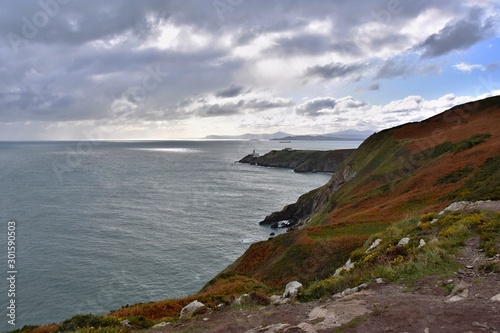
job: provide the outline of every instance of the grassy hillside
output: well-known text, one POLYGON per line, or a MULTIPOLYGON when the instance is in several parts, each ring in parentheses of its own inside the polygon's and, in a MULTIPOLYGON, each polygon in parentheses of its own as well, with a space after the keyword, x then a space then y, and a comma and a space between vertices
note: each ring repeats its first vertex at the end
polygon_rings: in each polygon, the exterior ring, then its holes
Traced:
MULTIPOLYGON (((43 333, 55 331, 66 332, 78 331, 91 333, 131 331, 117 324, 126 317, 136 328, 150 327, 154 323, 177 318, 182 307, 196 298, 215 310, 219 303, 227 303, 245 292, 258 304, 266 304, 266 295, 280 291, 287 282, 297 279, 306 285, 301 297, 307 300, 329 295, 345 288, 376 277, 383 277, 387 279, 412 278, 453 268, 454 263, 450 258, 468 236, 479 235, 483 252, 491 255, 500 252, 500 215, 487 212, 474 212, 467 214, 446 214, 439 217, 435 214, 452 202, 460 200, 500 200, 500 96, 483 100, 459 106, 422 122, 407 124, 372 135, 349 157, 343 162, 328 184, 301 197, 300 201, 312 203, 314 213, 303 227, 266 241, 253 244, 243 255, 196 294, 185 298, 124 307, 104 317, 76 316, 59 325, 26 328, 19 331, 43 333), (356 263, 354 270, 333 278, 332 274, 350 258, 356 263), (377 237, 383 240, 376 250, 367 253, 367 248, 377 237), (410 243, 404 247, 395 246, 402 237, 411 237, 410 243), (419 239, 424 240, 429 246, 419 247, 419 239)), ((500 270, 497 266, 484 269, 500 270)))
POLYGON ((281 286, 284 281, 297 279, 308 284, 321 277, 330 275, 348 259, 349 253, 369 238, 370 234, 382 230, 390 224, 429 212, 439 211, 453 201, 462 200, 500 200, 500 96, 459 106, 422 122, 408 124, 377 133, 368 138, 344 163, 339 170, 349 169, 353 177, 337 191, 329 192, 328 186, 323 189, 329 200, 304 228, 262 243, 253 244, 247 252, 224 272, 248 274, 271 286, 281 286))

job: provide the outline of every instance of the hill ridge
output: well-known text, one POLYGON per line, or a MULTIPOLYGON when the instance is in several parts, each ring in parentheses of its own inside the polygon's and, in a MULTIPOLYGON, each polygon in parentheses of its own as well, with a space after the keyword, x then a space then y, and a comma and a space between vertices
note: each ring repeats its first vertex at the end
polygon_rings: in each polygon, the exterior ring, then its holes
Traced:
MULTIPOLYGON (((413 284, 415 276, 422 279, 433 274, 456 273, 459 281, 468 280, 468 268, 458 268, 454 260, 462 244, 478 253, 477 247, 493 258, 500 252, 500 214, 476 211, 471 212, 436 214, 452 203, 461 201, 500 200, 500 95, 455 107, 431 118, 378 132, 366 139, 357 150, 343 162, 327 184, 301 196, 298 201, 273 214, 287 214, 297 221, 291 231, 265 241, 252 244, 246 252, 226 269, 206 284, 200 292, 185 298, 125 307, 112 313, 106 320, 129 318, 131 325, 137 329, 149 327, 160 321, 173 321, 177 327, 162 329, 166 331, 181 331, 186 323, 177 319, 182 307, 197 299, 217 310, 217 304, 234 304, 234 298, 246 293, 257 304, 268 301, 268 295, 281 289, 288 282, 297 280, 304 284, 303 301, 327 296, 380 275, 398 282, 398 278, 413 284), (360 270, 355 275, 344 271, 339 278, 333 278, 334 272, 345 264, 350 258, 360 270), (379 237, 384 238, 374 254, 366 252, 371 243, 379 237), (410 234, 410 241, 399 247, 399 242, 410 234), (419 247, 419 237, 426 242, 427 246, 419 247), (478 243, 468 243, 474 238, 478 243)), ((61 329, 59 325, 46 328, 26 329, 23 333, 34 332, 43 333, 61 329)), ((493 284, 498 282, 497 266, 486 263, 485 269, 491 269, 493 284)), ((432 283, 421 286, 435 292, 440 288, 452 288, 446 284, 437 289, 433 287, 440 278, 433 278, 432 283)), ((426 327, 404 325, 404 318, 400 318, 402 331, 405 326, 423 331, 426 327)), ((86 330, 90 333, 123 332, 122 327, 112 331, 86 330)), ((491 278, 479 272, 479 267, 471 266, 480 279, 491 278)), ((380 310, 390 320, 395 313, 386 308, 380 310)), ((494 302, 488 298, 477 303, 481 308, 494 302)), ((449 328, 438 327, 439 332, 456 332, 451 324, 449 328)), ((491 316, 500 323, 499 312, 484 312, 491 316)), ((494 330, 495 321, 482 324, 494 330)), ((345 332, 359 332, 346 326, 345 332)), ((445 322, 440 318, 434 318, 434 322, 445 322)), ((481 290, 477 285, 470 290, 481 290)))

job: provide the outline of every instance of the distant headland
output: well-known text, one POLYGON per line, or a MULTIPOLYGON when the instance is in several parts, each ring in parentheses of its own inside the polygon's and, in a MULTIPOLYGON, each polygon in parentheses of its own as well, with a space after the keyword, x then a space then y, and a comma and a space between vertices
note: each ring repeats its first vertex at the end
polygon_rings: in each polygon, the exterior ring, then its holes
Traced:
POLYGON ((273 150, 262 156, 258 156, 255 152, 246 156, 237 162, 268 167, 275 167, 292 169, 296 172, 320 172, 331 173, 336 172, 339 167, 345 159, 351 155, 357 149, 346 149, 327 151, 299 150, 293 150, 290 148, 285 148, 282 150, 273 150))

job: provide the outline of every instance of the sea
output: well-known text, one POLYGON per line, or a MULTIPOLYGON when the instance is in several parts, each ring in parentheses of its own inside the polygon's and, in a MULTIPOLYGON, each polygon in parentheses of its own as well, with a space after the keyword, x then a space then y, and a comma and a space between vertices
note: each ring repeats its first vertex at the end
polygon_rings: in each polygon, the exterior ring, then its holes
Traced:
POLYGON ((192 141, 114 141, 0 142, 0 331, 8 331, 32 325, 60 322, 75 315, 84 313, 105 314, 124 305, 186 296, 197 292, 207 282, 236 259, 254 242, 266 240, 274 230, 257 223, 267 215, 296 200, 301 194, 325 184, 332 175, 326 174, 300 174, 287 169, 258 167, 234 162, 254 151, 263 154, 271 150, 283 148, 325 150, 357 148, 361 141, 310 141, 283 143, 276 141, 192 141), (14 311, 15 326, 10 323, 14 311))

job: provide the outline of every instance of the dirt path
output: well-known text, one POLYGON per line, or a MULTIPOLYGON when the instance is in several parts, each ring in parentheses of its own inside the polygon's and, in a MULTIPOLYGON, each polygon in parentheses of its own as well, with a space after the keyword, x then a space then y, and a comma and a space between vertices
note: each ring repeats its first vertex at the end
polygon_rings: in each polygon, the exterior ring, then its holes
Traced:
POLYGON ((373 284, 367 289, 340 299, 332 299, 307 303, 298 303, 272 306, 239 309, 235 306, 196 317, 184 323, 151 330, 162 332, 180 332, 235 333, 242 332, 255 333, 280 332, 295 333, 303 332, 314 333, 333 332, 341 325, 350 324, 343 327, 342 333, 386 332, 411 333, 461 333, 500 332, 500 301, 491 301, 492 296, 500 294, 500 274, 480 271, 479 267, 486 263, 500 262, 500 258, 488 259, 478 250, 479 238, 473 238, 466 242, 463 252, 457 260, 463 267, 454 273, 454 278, 446 281, 440 281, 435 277, 427 277, 418 281, 411 290, 392 284, 373 284), (455 289, 447 296, 452 285, 455 289))

